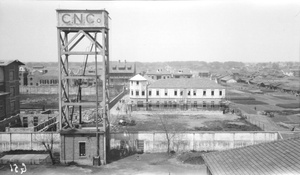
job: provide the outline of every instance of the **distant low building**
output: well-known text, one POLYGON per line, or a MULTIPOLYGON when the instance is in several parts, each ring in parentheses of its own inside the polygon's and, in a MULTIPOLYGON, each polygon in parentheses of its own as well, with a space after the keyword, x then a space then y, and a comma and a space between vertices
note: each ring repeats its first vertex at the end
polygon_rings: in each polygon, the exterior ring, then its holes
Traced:
POLYGON ((203 71, 199 71, 198 76, 201 78, 209 78, 211 75, 210 71, 206 70, 201 70, 203 71))
POLYGON ((127 84, 129 83, 129 79, 136 75, 136 67, 135 63, 122 62, 118 61, 120 62, 111 62, 109 66, 110 82, 110 84, 115 85, 122 85, 127 84))
POLYGON ((225 97, 225 88, 217 84, 213 81, 208 79, 193 78, 169 79, 164 79, 158 80, 150 84, 145 78, 140 75, 136 75, 136 76, 130 79, 130 98, 131 102, 139 107, 143 107, 147 102, 150 105, 160 105, 176 107, 177 105, 184 104, 205 107, 210 106, 208 107, 220 106, 222 101, 225 97))
POLYGON ((194 74, 190 73, 192 72, 186 69, 181 69, 179 70, 178 70, 174 72, 172 77, 175 78, 192 78, 192 75, 194 74))
POLYGON ((151 79, 155 80, 164 79, 172 78, 172 76, 171 72, 163 69, 158 68, 160 69, 153 70, 151 71, 147 71, 145 75, 151 79))
POLYGON ((292 69, 291 71, 295 77, 300 77, 300 69, 292 69))
POLYGON ((225 76, 225 77, 220 78, 220 82, 225 83, 237 83, 237 82, 233 77, 229 76, 225 76))
POLYGON ((33 71, 30 72, 28 76, 28 86, 32 86, 49 85, 58 85, 58 77, 57 70, 54 70, 53 68, 53 70, 33 71))

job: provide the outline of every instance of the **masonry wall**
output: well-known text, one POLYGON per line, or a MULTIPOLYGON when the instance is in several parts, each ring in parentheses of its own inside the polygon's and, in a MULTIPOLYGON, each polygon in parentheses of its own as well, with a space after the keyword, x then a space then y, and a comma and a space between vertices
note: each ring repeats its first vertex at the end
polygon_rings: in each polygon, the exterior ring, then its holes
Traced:
MULTIPOLYGON (((23 94, 58 94, 58 86, 20 86, 20 93, 23 94)), ((82 88, 82 95, 92 95, 96 94, 96 90, 95 87, 88 87, 86 88, 82 88)), ((76 87, 70 87, 69 91, 71 95, 72 94, 77 94, 78 92, 78 88, 76 87)), ((99 87, 99 90, 101 90, 101 87, 99 87)))
MULTIPOLYGON (((195 132, 183 132, 171 133, 168 135, 172 138, 171 141, 171 149, 177 152, 192 151, 190 150, 201 151, 217 151, 235 148, 266 142, 278 140, 278 132, 195 132)), ((144 143, 144 152, 148 152, 152 153, 157 152, 167 152, 167 141, 166 136, 164 132, 138 132, 136 133, 112 133, 111 136, 111 142, 110 140, 111 149, 115 148, 117 149, 121 147, 121 143, 122 144, 126 143, 124 147, 130 148, 135 147, 138 140, 142 140, 144 143)))
POLYGON ((17 133, 13 132, 15 133, 0 133, 0 152, 12 150, 19 150, 17 149, 24 150, 45 150, 45 149, 41 142, 45 140, 49 144, 52 138, 54 142, 53 146, 54 150, 55 151, 59 152, 60 148, 60 137, 58 133, 33 133, 23 132, 17 133))
MULTIPOLYGON (((97 154, 97 144, 96 139, 97 141, 95 134, 91 135, 91 134, 78 134, 74 135, 61 135, 61 160, 63 163, 74 162, 85 165, 92 165, 93 163, 93 159, 97 154), (81 142, 85 142, 86 146, 86 156, 80 156, 79 153, 79 143, 81 142)), ((99 143, 100 147, 99 151, 101 163, 102 165, 104 161, 104 140, 103 134, 99 134, 99 143)))

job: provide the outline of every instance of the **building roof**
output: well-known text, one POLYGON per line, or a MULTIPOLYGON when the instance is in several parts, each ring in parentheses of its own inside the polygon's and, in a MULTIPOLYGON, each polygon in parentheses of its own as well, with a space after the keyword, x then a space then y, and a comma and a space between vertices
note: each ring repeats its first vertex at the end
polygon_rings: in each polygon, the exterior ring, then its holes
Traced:
POLYGON ((226 81, 233 80, 235 79, 230 76, 226 76, 220 79, 223 81, 226 81))
POLYGON ((210 71, 208 70, 200 70, 199 73, 210 73, 210 71))
POLYGON ((131 81, 146 81, 148 80, 139 74, 136 75, 129 80, 131 81))
POLYGON ((193 89, 193 88, 197 89, 210 88, 208 89, 214 88, 218 89, 225 88, 222 86, 217 84, 215 81, 207 79, 195 78, 187 78, 175 79, 172 78, 168 79, 161 79, 156 81, 150 85, 149 84, 149 88, 188 88, 193 89))
POLYGON ((26 65, 18 60, 0 60, 0 66, 6 66, 14 62, 18 63, 20 65, 26 65))
POLYGON ((192 75, 191 71, 187 69, 181 69, 174 71, 173 75, 192 75))
POLYGON ((212 175, 239 175, 262 174, 266 175, 283 174, 300 174, 300 138, 294 138, 292 139, 282 140, 271 142, 254 145, 240 148, 223 151, 204 154, 203 157, 212 175))
POLYGON ((109 66, 110 66, 109 71, 109 73, 135 73, 135 63, 121 62, 111 62, 109 66))
POLYGON ((147 71, 146 75, 171 75, 171 72, 163 69, 157 69, 155 70, 147 71))

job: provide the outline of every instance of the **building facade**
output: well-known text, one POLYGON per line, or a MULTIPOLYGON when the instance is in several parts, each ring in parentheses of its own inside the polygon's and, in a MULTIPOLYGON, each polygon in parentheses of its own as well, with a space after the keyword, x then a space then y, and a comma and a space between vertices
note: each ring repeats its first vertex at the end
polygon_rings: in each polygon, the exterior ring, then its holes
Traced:
POLYGON ((4 119, 20 113, 20 105, 19 86, 19 67, 20 65, 24 65, 23 63, 17 60, 14 60, 10 61, 0 61, 0 121, 4 119))
POLYGON ((97 136, 96 131, 96 130, 79 129, 77 130, 63 130, 60 132, 61 136, 61 151, 60 158, 61 162, 66 164, 71 162, 75 162, 82 165, 91 165, 92 161, 94 166, 95 165, 101 165, 105 164, 105 159, 106 159, 104 151, 105 151, 104 132, 100 131, 97 136), (99 158, 95 157, 96 154, 97 156, 97 141, 99 142, 98 144, 100 148, 99 149, 99 158), (93 162, 97 160, 98 163, 93 162), (98 138, 98 140, 96 136, 100 137, 98 138))
POLYGON ((28 86, 34 86, 49 85, 53 85, 57 86, 58 84, 58 79, 57 70, 46 70, 40 71, 37 70, 29 72, 29 73, 27 77, 28 81, 28 86))
POLYGON ((201 78, 210 78, 211 74, 210 71, 202 70, 203 71, 199 71, 198 76, 201 78))
POLYGON ((145 78, 139 75, 137 75, 130 80, 130 98, 132 105, 135 105, 139 107, 142 107, 146 105, 153 106, 176 107, 179 105, 188 105, 198 107, 211 107, 220 106, 224 98, 225 100, 225 88, 208 79, 193 78, 187 79, 188 78, 178 79, 164 79, 156 81, 150 84, 145 78))
POLYGON ((19 80, 20 86, 27 86, 28 84, 28 77, 29 71, 26 67, 22 66, 19 68, 19 80))
POLYGON ((163 79, 167 79, 172 78, 172 73, 169 71, 162 69, 156 69, 158 70, 151 71, 147 71, 145 75, 148 77, 150 78, 148 79, 156 80, 163 79))
POLYGON ((125 61, 126 62, 111 62, 109 68, 109 70, 110 80, 109 80, 111 85, 124 85, 129 83, 129 79, 133 77, 136 73, 136 67, 135 63, 129 63, 125 61))
POLYGON ((176 71, 172 74, 173 79, 174 78, 192 78, 193 74, 188 70, 187 69, 184 69, 176 71))

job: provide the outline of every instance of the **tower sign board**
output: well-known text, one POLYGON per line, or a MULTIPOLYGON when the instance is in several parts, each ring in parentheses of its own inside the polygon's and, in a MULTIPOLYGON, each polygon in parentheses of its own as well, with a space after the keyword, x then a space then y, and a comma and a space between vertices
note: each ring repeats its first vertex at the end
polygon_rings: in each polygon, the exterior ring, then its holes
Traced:
POLYGON ((59 9, 61 10, 57 10, 57 20, 58 22, 57 27, 60 28, 107 28, 108 30, 108 12, 105 10, 63 10, 59 9))

